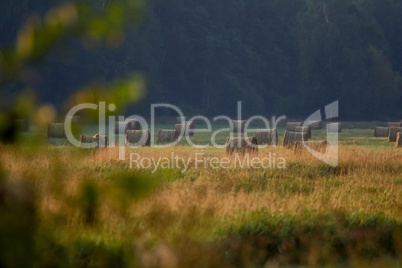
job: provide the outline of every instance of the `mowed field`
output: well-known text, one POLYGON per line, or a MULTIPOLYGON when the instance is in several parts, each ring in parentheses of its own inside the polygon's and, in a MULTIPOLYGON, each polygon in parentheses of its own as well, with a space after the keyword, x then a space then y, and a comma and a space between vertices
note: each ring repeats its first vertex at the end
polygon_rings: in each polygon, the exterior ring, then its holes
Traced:
MULTIPOLYGON (((235 166, 236 156, 226 156, 225 149, 211 147, 200 149, 190 147, 185 140, 171 148, 125 148, 125 160, 119 162, 119 149, 84 150, 67 145, 67 141, 49 140, 40 146, 36 143, 22 141, 20 145, 0 145, 1 178, 0 183, 0 233, 4 238, 0 244, 1 248, 14 247, 27 254, 25 259, 6 251, 2 253, 10 263, 22 265, 29 260, 37 266, 114 267, 354 267, 402 267, 402 148, 396 148, 384 138, 374 138, 372 126, 382 124, 376 123, 344 123, 339 138, 339 165, 335 167, 328 166, 306 153, 296 153, 281 146, 258 149, 258 155, 251 157, 271 159, 272 168, 235 166), (170 165, 162 168, 130 166, 130 153, 140 158, 170 160, 170 165), (230 158, 229 168, 216 168, 207 161, 212 158, 230 158), (175 166, 172 155, 190 162, 187 169, 175 166), (196 163, 196 153, 208 164, 196 163), (283 158, 285 166, 274 167, 283 158)), ((198 133, 192 138, 196 144, 210 143, 210 133, 198 133)), ((313 140, 326 139, 325 129, 313 131, 313 140)), ((217 137, 217 142, 223 145, 228 133, 222 132, 217 137)), ((83 128, 86 134, 97 134, 96 127, 83 128)), ((30 134, 24 134, 20 140, 33 140, 30 134)), ((279 127, 279 143, 285 130, 279 127)), ((173 125, 158 125, 158 128, 173 128, 173 125)))

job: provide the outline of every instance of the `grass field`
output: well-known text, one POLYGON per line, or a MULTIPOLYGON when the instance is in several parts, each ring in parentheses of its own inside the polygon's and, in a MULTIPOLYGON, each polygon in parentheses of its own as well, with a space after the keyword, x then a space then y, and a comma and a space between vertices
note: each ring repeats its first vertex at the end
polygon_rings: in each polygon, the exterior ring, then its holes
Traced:
MULTIPOLYGON (((373 125, 382 125, 375 123, 344 123, 340 136, 339 165, 333 168, 305 153, 297 154, 280 146, 259 149, 258 158, 273 156, 285 159, 286 168, 241 168, 231 165, 228 169, 197 166, 194 160, 196 152, 208 158, 227 158, 224 149, 212 148, 196 149, 186 145, 184 141, 172 148, 126 148, 126 161, 118 161, 118 148, 95 150, 81 150, 55 140, 47 141, 43 147, 28 143, 20 145, 0 145, 0 238, 1 258, 4 266, 71 267, 307 267, 402 267, 402 150, 382 138, 373 138, 373 125), (172 152, 179 157, 192 158, 186 172, 179 168, 157 169, 155 173, 150 169, 129 168, 129 153, 135 153, 144 158, 170 158, 172 152)), ((210 134, 196 134, 193 140, 200 145, 210 142, 210 134)), ((325 130, 313 131, 313 139, 325 139, 325 130)), ((227 133, 221 133, 216 140, 223 145, 227 133)), ((87 127, 84 133, 91 134, 98 133, 94 127, 87 127)), ((280 140, 285 130, 278 128, 280 140)), ((169 125, 158 125, 158 128, 173 128, 169 125)))

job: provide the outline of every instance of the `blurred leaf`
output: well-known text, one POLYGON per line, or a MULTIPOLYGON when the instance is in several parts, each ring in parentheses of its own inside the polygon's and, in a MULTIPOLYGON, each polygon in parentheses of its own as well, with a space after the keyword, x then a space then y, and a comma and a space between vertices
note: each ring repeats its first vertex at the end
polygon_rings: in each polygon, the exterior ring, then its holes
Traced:
POLYGON ((10 113, 0 113, 0 142, 5 143, 13 143, 16 141, 18 128, 16 120, 18 120, 17 119, 16 115, 12 112, 8 112, 10 113))
POLYGON ((133 75, 127 79, 123 80, 117 80, 112 87, 115 97, 115 103, 118 108, 122 108, 129 103, 133 103, 136 102, 143 97, 145 89, 145 84, 142 76, 138 75, 133 75))
MULTIPOLYGON (((130 104, 136 103, 138 101, 144 96, 145 88, 145 83, 141 75, 136 74, 124 79, 121 78, 114 81, 107 85, 99 83, 94 83, 85 87, 74 94, 70 98, 66 103, 66 112, 76 105, 86 103, 92 103, 97 104, 100 102, 106 102, 106 105, 112 104, 116 105, 118 111, 123 111, 130 104)), ((80 112, 93 120, 97 120, 99 112, 94 110, 87 109, 80 112)))
POLYGON ((38 109, 36 113, 35 121, 37 125, 43 127, 47 127, 47 125, 55 120, 56 118, 57 113, 55 107, 52 105, 48 104, 40 107, 38 109))
MULTIPOLYGON (((29 267, 32 263, 34 256, 34 235, 37 225, 35 195, 33 187, 24 181, 15 182, 9 182, 8 180, 0 178, 0 211, 1 215, 0 220, 0 265, 3 267, 29 267)), ((0 177, 4 175, 0 174, 0 177)))
POLYGON ((18 115, 19 118, 30 118, 32 115, 34 111, 35 107, 35 94, 31 91, 27 91, 18 95, 15 106, 15 110, 18 115))
POLYGON ((84 217, 85 223, 91 225, 95 224, 97 220, 98 204, 98 194, 99 196, 98 190, 95 184, 87 182, 80 187, 82 187, 80 197, 80 206, 81 206, 84 217))

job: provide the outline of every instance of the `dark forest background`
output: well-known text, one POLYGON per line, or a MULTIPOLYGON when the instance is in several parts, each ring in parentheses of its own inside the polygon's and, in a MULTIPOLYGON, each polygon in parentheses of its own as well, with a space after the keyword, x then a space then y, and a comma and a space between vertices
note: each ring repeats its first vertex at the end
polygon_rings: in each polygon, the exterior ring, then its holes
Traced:
MULTIPOLYGON (((166 102, 177 105, 188 115, 197 114, 212 116, 219 114, 235 115, 237 101, 243 101, 243 115, 261 114, 267 116, 272 115, 305 116, 335 100, 340 100, 340 115, 343 120, 371 120, 402 119, 402 0, 186 0, 152 0, 147 2, 145 19, 141 27, 132 27, 120 41, 101 46, 93 46, 72 40, 62 43, 47 53, 46 57, 33 65, 21 78, 21 83, 9 83, 6 87, 8 97, 26 87, 34 88, 42 102, 52 102, 59 108, 72 93, 92 81, 106 81, 138 71, 143 74, 147 82, 147 93, 145 98, 130 111, 145 115, 150 113, 149 103, 166 102)), ((0 11, 0 47, 13 46, 20 27, 33 12, 41 16, 52 7, 62 2, 58 0, 2 0, 0 11)), ((101 9, 113 0, 90 0, 101 9)))

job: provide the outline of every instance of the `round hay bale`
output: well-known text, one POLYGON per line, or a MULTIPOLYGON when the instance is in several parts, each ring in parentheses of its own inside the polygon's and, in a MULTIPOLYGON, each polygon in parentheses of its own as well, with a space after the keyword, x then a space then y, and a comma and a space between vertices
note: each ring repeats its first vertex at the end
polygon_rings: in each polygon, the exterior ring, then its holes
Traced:
POLYGON ((402 127, 402 121, 400 122, 388 122, 387 124, 388 128, 393 127, 402 127))
POLYGON ((299 127, 302 126, 302 122, 287 122, 286 125, 286 131, 290 131, 294 132, 295 127, 299 127))
POLYGON ((286 148, 293 148, 294 145, 296 141, 308 141, 307 133, 303 132, 299 132, 285 131, 283 141, 283 146, 286 148))
MULTIPOLYGON (((318 152, 325 153, 328 145, 328 142, 324 140, 321 140, 317 141, 305 141, 304 143, 305 145, 313 150, 318 152)), ((304 146, 302 141, 296 141, 294 144, 294 152, 296 153, 307 152, 306 148, 304 146)))
POLYGON ((57 138, 61 139, 66 138, 66 136, 64 127, 64 123, 50 123, 48 127, 47 137, 50 138, 57 138))
POLYGON ((17 119, 16 122, 17 127, 18 131, 23 132, 29 132, 29 121, 26 119, 17 119))
POLYGON ((396 142, 397 138, 397 134, 400 132, 402 132, 402 127, 390 127, 389 130, 388 141, 391 142, 396 142))
POLYGON ((398 147, 402 147, 402 132, 398 132, 397 134, 396 145, 395 145, 398 149, 398 147))
POLYGON ((328 132, 337 133, 341 133, 341 123, 330 123, 328 124, 327 125, 327 130, 328 132))
POLYGON ((100 148, 104 148, 108 147, 108 137, 105 135, 99 135, 98 138, 98 147, 100 148))
POLYGON ((322 121, 305 121, 303 125, 307 126, 311 128, 311 130, 318 130, 322 129, 322 121))
POLYGON ((108 144, 107 137, 108 136, 95 134, 94 136, 86 135, 81 135, 80 138, 81 147, 84 147, 83 144, 90 144, 94 142, 98 143, 97 144, 95 148, 106 148, 108 144))
POLYGON ((159 129, 158 136, 158 142, 162 143, 169 142, 175 142, 178 138, 178 134, 176 130, 159 129))
POLYGON ((257 139, 257 144, 260 145, 271 145, 276 146, 278 142, 278 134, 276 129, 257 129, 256 128, 254 137, 257 139))
POLYGON ((311 128, 307 126, 298 126, 294 127, 294 132, 300 132, 307 133, 307 138, 309 138, 310 139, 312 135, 311 132, 311 128))
POLYGON ((251 154, 258 153, 258 146, 257 139, 254 137, 239 137, 241 138, 236 137, 230 138, 232 137, 228 137, 226 141, 226 153, 231 155, 233 152, 238 153, 244 154, 249 153, 251 154))
POLYGON ((190 129, 195 129, 195 125, 196 126, 194 121, 185 121, 185 123, 188 127, 190 129))
POLYGON ((374 137, 388 137, 389 132, 389 128, 387 127, 375 127, 374 132, 374 137))
POLYGON ((244 133, 245 129, 246 120, 231 120, 230 125, 230 132, 233 133, 244 133))
POLYGON ((98 136, 96 135, 92 136, 88 135, 80 135, 80 143, 83 144, 89 144, 95 142, 99 141, 98 140, 98 136))
POLYGON ((150 146, 150 131, 148 130, 127 130, 126 135, 126 145, 132 147, 139 147, 150 146))
POLYGON ((141 130, 141 125, 139 121, 135 120, 128 120, 130 121, 119 122, 115 122, 115 129, 114 133, 117 134, 124 134, 128 131, 126 130, 141 130))
POLYGON ((195 123, 192 121, 185 121, 184 123, 180 124, 176 124, 175 126, 175 130, 176 130, 178 135, 180 135, 180 132, 181 134, 183 129, 184 136, 194 136, 195 123))

